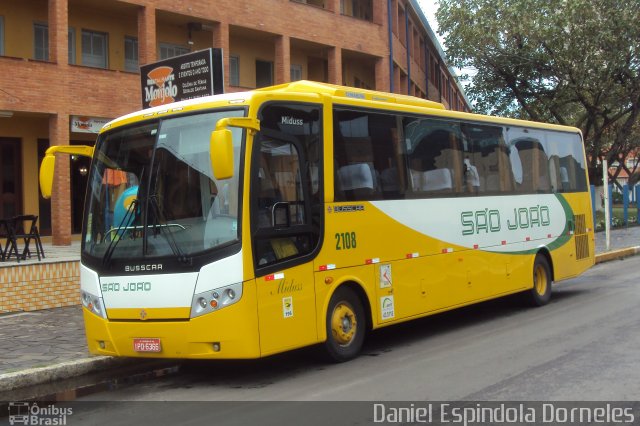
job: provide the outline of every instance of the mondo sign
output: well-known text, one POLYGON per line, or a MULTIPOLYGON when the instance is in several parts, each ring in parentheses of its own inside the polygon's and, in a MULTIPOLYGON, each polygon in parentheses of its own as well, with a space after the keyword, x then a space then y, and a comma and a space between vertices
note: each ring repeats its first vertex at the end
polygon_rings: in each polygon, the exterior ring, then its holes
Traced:
POLYGON ((141 66, 142 107, 147 108, 163 105, 178 101, 223 93, 223 78, 222 51, 218 48, 211 48, 175 57, 154 63, 141 66))

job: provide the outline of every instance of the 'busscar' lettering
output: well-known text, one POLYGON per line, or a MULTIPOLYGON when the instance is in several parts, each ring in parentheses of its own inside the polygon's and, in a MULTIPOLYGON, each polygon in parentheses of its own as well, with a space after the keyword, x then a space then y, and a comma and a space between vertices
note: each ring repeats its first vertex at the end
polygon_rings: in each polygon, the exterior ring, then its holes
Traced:
POLYGON ((159 271, 163 269, 163 264, 143 264, 141 265, 126 265, 124 269, 126 273, 127 272, 153 271, 159 271))

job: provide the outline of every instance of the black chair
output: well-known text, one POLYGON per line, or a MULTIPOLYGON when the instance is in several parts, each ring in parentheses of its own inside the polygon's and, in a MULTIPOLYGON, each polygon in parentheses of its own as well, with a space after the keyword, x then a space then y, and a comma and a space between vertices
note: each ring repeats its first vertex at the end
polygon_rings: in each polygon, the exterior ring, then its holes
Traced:
MULTIPOLYGON (((10 236, 7 223, 7 219, 0 219, 0 240, 5 240, 8 244, 10 236)), ((2 241, 0 241, 0 261, 4 261, 5 259, 5 250, 6 252, 5 245, 2 241)))
MULTIPOLYGON (((15 235, 15 240, 23 239, 24 243, 24 247, 22 251, 21 257, 24 261, 27 257, 31 257, 30 245, 32 240, 34 241, 36 253, 39 261, 45 257, 37 225, 38 216, 34 215, 21 215, 13 218, 15 235)), ((16 257, 17 255, 17 246, 16 248, 16 257)))
POLYGON ((17 261, 19 262, 21 258, 18 252, 14 218, 7 219, 0 219, 0 237, 7 239, 4 245, 4 250, 0 246, 0 251, 2 251, 2 260, 9 260, 12 255, 15 255, 17 261))

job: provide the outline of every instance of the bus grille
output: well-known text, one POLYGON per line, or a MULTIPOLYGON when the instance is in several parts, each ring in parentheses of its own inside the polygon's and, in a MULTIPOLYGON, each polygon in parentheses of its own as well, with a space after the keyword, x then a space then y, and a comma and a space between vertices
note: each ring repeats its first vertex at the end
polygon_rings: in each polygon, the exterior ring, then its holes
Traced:
POLYGON ((588 235, 586 232, 586 223, 585 214, 579 215, 574 215, 575 225, 575 240, 576 260, 584 259, 589 257, 589 244, 588 235))
POLYGON ((574 216, 575 222, 575 234, 578 235, 582 234, 586 234, 586 221, 585 216, 586 215, 582 214, 580 215, 576 215, 574 216))

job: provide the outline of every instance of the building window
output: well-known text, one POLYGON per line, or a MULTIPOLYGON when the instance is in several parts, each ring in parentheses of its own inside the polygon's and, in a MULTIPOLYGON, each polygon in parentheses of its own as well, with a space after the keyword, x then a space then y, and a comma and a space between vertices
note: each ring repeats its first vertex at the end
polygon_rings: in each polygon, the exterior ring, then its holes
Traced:
POLYGON ((256 88, 264 87, 269 86, 273 84, 273 62, 267 61, 256 60, 256 88))
POLYGON ((139 70, 138 51, 138 41, 136 37, 125 36, 125 50, 125 71, 136 72, 139 70))
MULTIPOLYGON (((34 59, 39 60, 48 61, 49 57, 48 24, 36 23, 34 26, 34 59)), ((68 35, 68 60, 69 64, 75 64, 76 51, 75 48, 75 28, 69 28, 68 35)))
POLYGON ((373 14, 373 9, 372 0, 341 0, 340 5, 340 11, 342 15, 350 16, 356 18, 364 20, 371 21, 373 14))
POLYGON ((295 64, 291 64, 290 69, 290 79, 291 81, 295 81, 302 80, 302 66, 300 65, 295 64))
POLYGON ((101 68, 107 68, 107 54, 108 50, 107 41, 107 34, 103 33, 86 30, 82 30, 82 64, 86 66, 101 68))
POLYGON ((240 86, 239 77, 239 56, 229 56, 229 82, 230 86, 240 86))
POLYGON ((0 16, 0 56, 4 55, 4 17, 2 16, 0 16))
POLYGON ((75 32, 75 28, 69 28, 68 35, 68 63, 71 64, 75 64, 76 62, 76 46, 75 39, 76 41, 75 32))
POLYGON ((161 60, 166 59, 185 54, 190 52, 189 48, 183 47, 183 46, 166 43, 160 43, 160 56, 159 54, 161 60))
POLYGON ((307 4, 313 6, 325 9, 325 1, 323 0, 290 0, 298 3, 307 4))
POLYGON ((438 81, 438 65, 437 60, 434 55, 430 55, 430 79, 433 84, 437 89, 438 81))
POLYGON ((34 59, 38 60, 47 61, 49 56, 48 37, 48 29, 47 24, 35 23, 34 26, 34 59))

